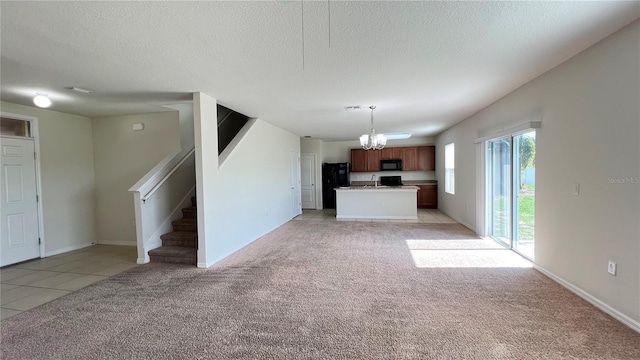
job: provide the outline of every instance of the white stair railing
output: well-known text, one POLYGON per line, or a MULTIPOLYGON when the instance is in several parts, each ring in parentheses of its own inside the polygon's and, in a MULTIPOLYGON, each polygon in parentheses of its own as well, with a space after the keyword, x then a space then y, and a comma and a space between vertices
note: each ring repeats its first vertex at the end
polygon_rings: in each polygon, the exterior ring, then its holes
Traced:
POLYGON ((181 217, 181 209, 191 205, 190 197, 195 196, 195 148, 185 151, 181 151, 168 155, 131 188, 129 190, 134 196, 136 231, 138 257, 137 263, 141 264, 149 262, 148 251, 161 246, 160 235, 170 232, 172 228, 171 222, 181 217))

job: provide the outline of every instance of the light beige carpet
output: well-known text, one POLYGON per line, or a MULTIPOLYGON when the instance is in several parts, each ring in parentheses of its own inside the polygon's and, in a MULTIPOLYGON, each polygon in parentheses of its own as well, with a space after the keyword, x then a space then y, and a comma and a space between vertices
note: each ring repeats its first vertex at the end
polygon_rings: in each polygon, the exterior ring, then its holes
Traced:
MULTIPOLYGON (((1 359, 438 359, 640 359, 640 336, 531 268, 513 267, 474 267, 471 263, 459 267, 439 261, 440 266, 417 266, 412 251, 461 251, 465 248, 499 252, 491 243, 484 243, 465 228, 456 224, 423 224, 291 221, 208 270, 172 264, 149 264, 119 275, 1 322, 1 359)), ((433 258, 446 256, 434 253, 433 258)))

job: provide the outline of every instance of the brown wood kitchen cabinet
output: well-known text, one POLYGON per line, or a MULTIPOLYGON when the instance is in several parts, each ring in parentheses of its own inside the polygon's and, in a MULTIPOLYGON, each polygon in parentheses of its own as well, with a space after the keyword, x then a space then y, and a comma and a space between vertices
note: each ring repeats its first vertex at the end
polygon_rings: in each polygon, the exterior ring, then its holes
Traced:
POLYGON ((366 150, 367 166, 367 171, 371 172, 375 172, 380 171, 380 167, 381 151, 377 150, 368 150, 367 152, 366 150))
POLYGON ((402 167, 403 171, 414 171, 418 170, 418 161, 417 156, 418 154, 417 147, 406 147, 402 149, 403 156, 402 158, 403 162, 402 167))
POLYGON ((367 166, 366 151, 362 149, 351 149, 351 172, 367 172, 367 166))
POLYGON ((394 147, 390 147, 388 148, 383 148, 380 152, 380 158, 381 160, 394 159, 402 159, 404 155, 403 152, 403 148, 394 147))
POLYGON ((437 201, 437 184, 430 185, 416 185, 420 188, 417 193, 417 207, 420 208, 437 209, 438 204, 437 201))
POLYGON ((424 171, 435 171, 435 146, 418 146, 417 149, 417 170, 424 171))
POLYGON ((435 146, 415 146, 413 147, 391 147, 380 150, 366 150, 359 148, 351 149, 351 172, 373 172, 380 171, 380 159, 401 159, 403 163, 403 171, 435 171, 435 146))
POLYGON ((381 155, 379 150, 365 150, 355 148, 357 149, 351 149, 351 172, 373 172, 380 171, 380 163, 381 155))

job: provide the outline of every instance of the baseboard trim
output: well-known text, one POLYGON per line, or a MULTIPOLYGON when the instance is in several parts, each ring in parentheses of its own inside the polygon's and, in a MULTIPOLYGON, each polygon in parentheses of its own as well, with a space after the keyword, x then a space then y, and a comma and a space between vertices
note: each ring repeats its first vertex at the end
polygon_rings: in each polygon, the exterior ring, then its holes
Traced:
POLYGON ((56 250, 45 253, 45 257, 53 256, 72 251, 82 249, 87 247, 96 245, 96 243, 86 243, 82 244, 76 245, 66 247, 56 250))
POLYGON ((640 333, 640 322, 636 321, 628 316, 622 313, 573 284, 538 265, 533 264, 534 269, 540 272, 569 290, 580 297, 614 318, 638 333, 640 333))
POLYGON ((107 245, 126 246, 137 246, 136 242, 134 241, 128 241, 106 240, 102 240, 98 242, 98 245, 107 245))
POLYGON ((462 225, 473 231, 473 232, 477 233, 476 228, 472 226, 466 222, 459 220, 455 218, 452 218, 456 221, 462 225))
POLYGON ((212 266, 217 262, 215 261, 211 261, 213 262, 204 263, 206 262, 198 262, 197 265, 198 268, 208 268, 212 266))
POLYGON ((437 209, 454 220, 460 224, 477 233, 476 228, 472 226, 466 222, 461 220, 456 217, 450 215, 443 211, 439 209, 437 209))

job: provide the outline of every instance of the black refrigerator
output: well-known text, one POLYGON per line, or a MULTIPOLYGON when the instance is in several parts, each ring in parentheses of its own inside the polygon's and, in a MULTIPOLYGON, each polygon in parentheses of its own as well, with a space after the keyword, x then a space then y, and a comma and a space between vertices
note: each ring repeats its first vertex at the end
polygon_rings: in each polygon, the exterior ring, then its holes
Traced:
POLYGON ((337 187, 350 186, 350 163, 323 163, 322 170, 322 178, 323 182, 322 186, 323 196, 323 208, 328 209, 333 209, 336 207, 336 203, 335 199, 336 195, 334 189, 337 187))

